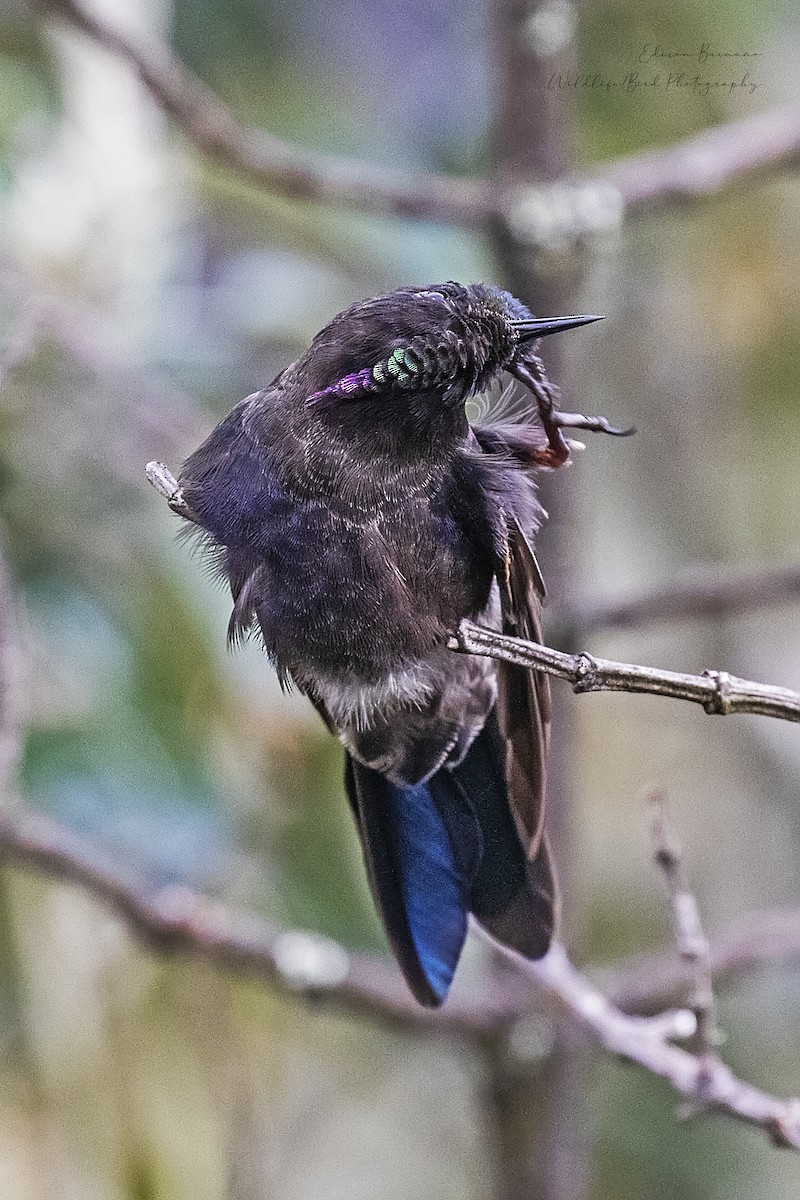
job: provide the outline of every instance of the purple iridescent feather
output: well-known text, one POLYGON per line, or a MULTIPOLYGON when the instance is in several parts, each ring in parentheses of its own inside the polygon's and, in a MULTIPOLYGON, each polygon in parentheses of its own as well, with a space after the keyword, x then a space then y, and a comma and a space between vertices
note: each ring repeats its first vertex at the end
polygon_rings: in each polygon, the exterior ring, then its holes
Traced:
POLYGON ((332 385, 309 396, 306 401, 307 405, 316 406, 323 403, 327 400, 333 400, 339 398, 346 398, 358 392, 370 392, 377 391, 380 385, 374 378, 372 368, 365 368, 358 372, 347 375, 332 385))

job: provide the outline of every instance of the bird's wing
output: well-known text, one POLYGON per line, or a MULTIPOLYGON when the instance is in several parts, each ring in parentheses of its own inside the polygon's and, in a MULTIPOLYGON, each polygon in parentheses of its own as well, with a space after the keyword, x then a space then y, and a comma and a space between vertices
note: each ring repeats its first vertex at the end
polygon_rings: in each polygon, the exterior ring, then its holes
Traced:
MULTIPOLYGON (((547 675, 501 662, 498 666, 498 713, 501 730, 507 741, 507 772, 512 804, 528 852, 535 852, 542 833, 544 813, 545 767, 549 735, 550 693, 547 675)), ((528 539, 515 520, 510 518, 506 557, 503 565, 504 577, 500 582, 503 633, 535 642, 542 641, 541 615, 544 590, 539 567, 528 539)))
MULTIPOLYGON (((468 911, 494 936, 526 957, 539 958, 551 944, 556 920, 556 886, 543 823, 544 773, 549 715, 549 691, 546 677, 522 669, 454 656, 446 660, 450 685, 440 694, 435 711, 405 712, 344 738, 348 749, 346 787, 359 829, 372 890, 390 940, 412 991, 423 1004, 439 1004, 446 994, 464 941, 468 911), (446 696, 463 715, 483 690, 464 671, 479 665, 491 684, 497 678, 497 714, 490 712, 495 687, 490 687, 459 758, 453 744, 447 763, 437 769, 430 749, 445 755, 452 736, 440 710, 446 696)), ((534 554, 519 523, 509 518, 507 555, 498 570, 503 630, 525 638, 540 640, 543 587, 534 554)))
MULTIPOLYGON (((500 732, 505 742, 505 772, 509 807, 529 863, 527 900, 533 911, 529 913, 538 927, 539 953, 544 951, 553 935, 557 916, 557 888, 544 826, 545 777, 550 715, 550 691, 547 677, 541 673, 499 662, 497 672, 498 688, 497 713, 500 732)), ((506 556, 500 581, 503 633, 537 642, 542 640, 541 617, 544 589, 538 564, 526 535, 514 519, 510 517, 506 556)), ((513 945, 518 921, 516 917, 507 931, 504 923, 496 928, 485 922, 495 935, 513 945)))
MULTIPOLYGON (((507 742, 507 771, 511 806, 525 847, 531 857, 535 856, 543 834, 545 773, 550 715, 550 694, 548 680, 544 674, 499 662, 497 666, 498 690, 497 712, 501 731, 507 742)), ((512 512, 507 512, 504 554, 495 568, 501 599, 502 632, 537 643, 542 639, 542 608, 545 596, 543 577, 525 529, 512 512)), ((525 424, 511 422, 472 426, 472 432, 483 453, 503 461, 511 460, 523 468, 532 466, 531 453, 542 437, 537 430, 525 424)))

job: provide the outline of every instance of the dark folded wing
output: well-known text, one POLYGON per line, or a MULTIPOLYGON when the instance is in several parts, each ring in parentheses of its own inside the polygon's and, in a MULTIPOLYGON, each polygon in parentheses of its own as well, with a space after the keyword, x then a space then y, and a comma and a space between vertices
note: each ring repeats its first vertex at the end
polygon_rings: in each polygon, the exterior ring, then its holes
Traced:
MULTIPOLYGON (((553 934, 557 907, 557 891, 544 829, 545 774, 550 714, 550 696, 548 678, 541 673, 498 662, 498 691, 497 710, 500 729, 506 744, 506 775, 509 805, 531 867, 541 923, 553 934)), ((501 595, 503 633, 537 642, 542 640, 541 616, 544 588, 538 564, 527 537, 515 520, 510 519, 506 560, 503 566, 503 576, 499 581, 501 595)))

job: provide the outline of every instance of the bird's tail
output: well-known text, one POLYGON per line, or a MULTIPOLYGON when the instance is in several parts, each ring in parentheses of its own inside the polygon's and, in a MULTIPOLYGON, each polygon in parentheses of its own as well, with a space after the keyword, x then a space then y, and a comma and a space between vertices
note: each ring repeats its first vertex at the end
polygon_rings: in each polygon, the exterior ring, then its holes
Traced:
POLYGON ((543 839, 528 858, 510 810, 505 780, 504 745, 492 715, 458 767, 443 767, 427 780, 414 785, 399 786, 347 755, 346 786, 359 828, 371 887, 394 953, 416 998, 425 1005, 438 1006, 446 997, 466 935, 469 912, 495 937, 528 958, 542 957, 551 942, 555 920, 555 889, 547 844, 543 839))

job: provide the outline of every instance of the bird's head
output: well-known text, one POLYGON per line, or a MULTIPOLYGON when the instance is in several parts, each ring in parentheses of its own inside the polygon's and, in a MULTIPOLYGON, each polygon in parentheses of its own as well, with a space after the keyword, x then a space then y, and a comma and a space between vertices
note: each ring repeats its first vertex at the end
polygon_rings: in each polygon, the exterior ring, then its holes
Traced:
POLYGON ((451 282, 423 287, 408 287, 356 304, 339 314, 318 334, 307 352, 295 366, 302 382, 305 404, 319 410, 377 401, 387 420, 406 412, 422 420, 435 409, 460 407, 474 393, 487 389, 504 370, 516 374, 540 337, 601 319, 592 315, 538 319, 517 299, 499 288, 481 284, 464 285, 451 282))

